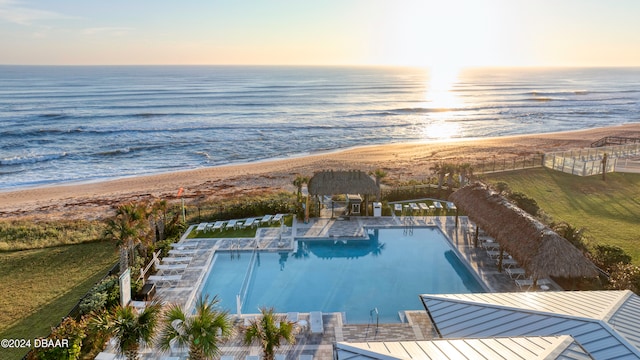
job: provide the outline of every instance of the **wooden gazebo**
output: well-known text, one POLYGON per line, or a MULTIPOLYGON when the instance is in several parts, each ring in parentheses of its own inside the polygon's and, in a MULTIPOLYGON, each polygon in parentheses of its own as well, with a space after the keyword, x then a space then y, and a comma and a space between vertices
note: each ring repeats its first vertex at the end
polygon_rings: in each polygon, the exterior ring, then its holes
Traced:
POLYGON ((502 247, 512 255, 534 280, 551 276, 568 278, 597 277, 598 272, 595 266, 579 249, 545 225, 491 189, 485 184, 478 182, 463 187, 451 195, 450 199, 462 210, 479 226, 498 241, 502 247))
POLYGON ((369 196, 374 196, 378 194, 378 187, 374 179, 362 171, 353 170, 351 171, 323 171, 315 173, 308 183, 308 188, 309 194, 317 197, 325 195, 348 194, 358 194, 364 196, 365 210, 365 215, 368 215, 368 200, 369 196))

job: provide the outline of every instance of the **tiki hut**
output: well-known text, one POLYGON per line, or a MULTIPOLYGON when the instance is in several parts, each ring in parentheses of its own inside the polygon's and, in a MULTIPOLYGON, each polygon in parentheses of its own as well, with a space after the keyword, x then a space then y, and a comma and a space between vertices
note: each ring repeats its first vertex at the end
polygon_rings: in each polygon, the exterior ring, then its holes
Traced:
POLYGON ((364 195, 365 207, 367 210, 368 197, 379 193, 378 187, 374 179, 362 171, 324 171, 315 173, 308 183, 308 190, 310 195, 317 196, 343 194, 355 194, 364 195))
POLYGON ((510 253, 535 280, 551 276, 569 278, 594 277, 598 275, 597 269, 593 263, 585 257, 581 251, 568 241, 527 213, 513 204, 483 183, 477 182, 459 189, 451 195, 450 199, 472 219, 480 227, 497 240, 503 248, 510 253))

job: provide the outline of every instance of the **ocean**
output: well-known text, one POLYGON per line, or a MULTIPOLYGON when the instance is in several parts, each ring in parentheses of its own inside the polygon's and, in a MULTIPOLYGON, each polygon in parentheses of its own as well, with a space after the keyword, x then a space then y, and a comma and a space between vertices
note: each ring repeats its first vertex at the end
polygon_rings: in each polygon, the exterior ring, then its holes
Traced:
POLYGON ((208 66, 0 66, 0 191, 34 186, 105 179, 294 156, 357 146, 398 142, 498 136, 572 130, 640 122, 640 68, 546 69, 469 69, 458 72, 431 73, 426 69, 379 67, 276 67, 208 66))

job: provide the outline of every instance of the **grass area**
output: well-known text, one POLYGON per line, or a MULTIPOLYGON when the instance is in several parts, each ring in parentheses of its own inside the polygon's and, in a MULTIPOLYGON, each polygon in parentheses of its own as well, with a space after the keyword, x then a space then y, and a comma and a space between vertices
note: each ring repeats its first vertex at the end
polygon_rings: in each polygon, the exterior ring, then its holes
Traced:
MULTIPOLYGON (((43 337, 49 334, 51 326, 55 326, 93 285, 106 274, 109 269, 118 259, 113 243, 105 242, 86 243, 30 250, 0 253, 0 326, 0 338, 26 338, 43 337)), ((2 359, 19 359, 27 352, 22 349, 15 351, 3 350, 2 359)))
POLYGON ((95 239, 99 238, 104 228, 103 222, 80 220, 65 220, 46 222, 38 222, 23 220, 15 220, 13 221, 0 221, 0 251, 10 251, 31 249, 95 241, 95 239))
MULTIPOLYGON (((192 230, 186 238, 252 238, 256 236, 257 228, 253 226, 253 228, 237 229, 231 230, 221 230, 198 231, 192 230)), ((290 227, 292 226, 293 222, 293 216, 289 215, 284 217, 284 225, 290 227)), ((259 227, 270 227, 275 228, 280 227, 280 222, 275 222, 269 225, 262 225, 259 227)))
POLYGON ((524 193, 536 200, 539 206, 556 221, 565 221, 579 228, 586 228, 587 241, 590 245, 607 244, 619 246, 632 256, 634 264, 640 265, 640 249, 637 245, 640 241, 640 174, 627 174, 619 173, 607 174, 606 181, 602 180, 601 176, 581 177, 541 168, 512 172, 498 173, 484 176, 491 183, 502 181, 508 183, 512 190, 524 193))

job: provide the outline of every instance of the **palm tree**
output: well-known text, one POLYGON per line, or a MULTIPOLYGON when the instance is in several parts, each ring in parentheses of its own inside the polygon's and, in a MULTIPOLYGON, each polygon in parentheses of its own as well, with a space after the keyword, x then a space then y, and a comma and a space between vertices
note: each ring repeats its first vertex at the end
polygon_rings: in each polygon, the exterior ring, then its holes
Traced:
POLYGON ((302 194, 302 187, 304 184, 308 184, 309 180, 310 180, 309 177, 304 176, 300 175, 297 175, 293 182, 293 185, 296 186, 297 190, 297 194, 298 200, 301 198, 302 194))
POLYGON ((293 345, 295 341, 294 332, 294 323, 277 317, 274 312, 274 308, 269 308, 263 307, 260 309, 262 317, 252 320, 249 326, 244 329, 244 344, 251 345, 254 341, 258 341, 262 347, 264 360, 274 360, 275 349, 281 345, 281 341, 284 340, 293 345))
POLYGON ((181 307, 174 305, 170 306, 164 316, 163 321, 164 324, 158 342, 160 348, 164 351, 169 351, 173 342, 180 347, 189 347, 189 358, 195 360, 211 358, 219 354, 220 350, 219 344, 222 340, 231 336, 232 330, 232 324, 227 311, 216 309, 219 302, 218 296, 214 297, 210 302, 206 295, 203 299, 201 296, 197 302, 194 315, 188 315, 181 307))
POLYGON ((115 337, 117 341, 116 346, 118 353, 131 360, 135 360, 139 358, 139 349, 141 344, 150 343, 152 339, 161 309, 161 304, 157 303, 151 303, 143 310, 139 312, 131 306, 122 307, 120 306, 115 307, 111 312, 94 313, 90 322, 90 329, 103 336, 111 336, 115 337))
POLYGON ((120 250, 120 271, 122 274, 133 260, 135 245, 146 237, 145 231, 147 230, 145 219, 147 215, 146 206, 143 204, 135 204, 131 203, 121 205, 117 208, 115 217, 108 220, 103 235, 106 239, 115 241, 120 250))

